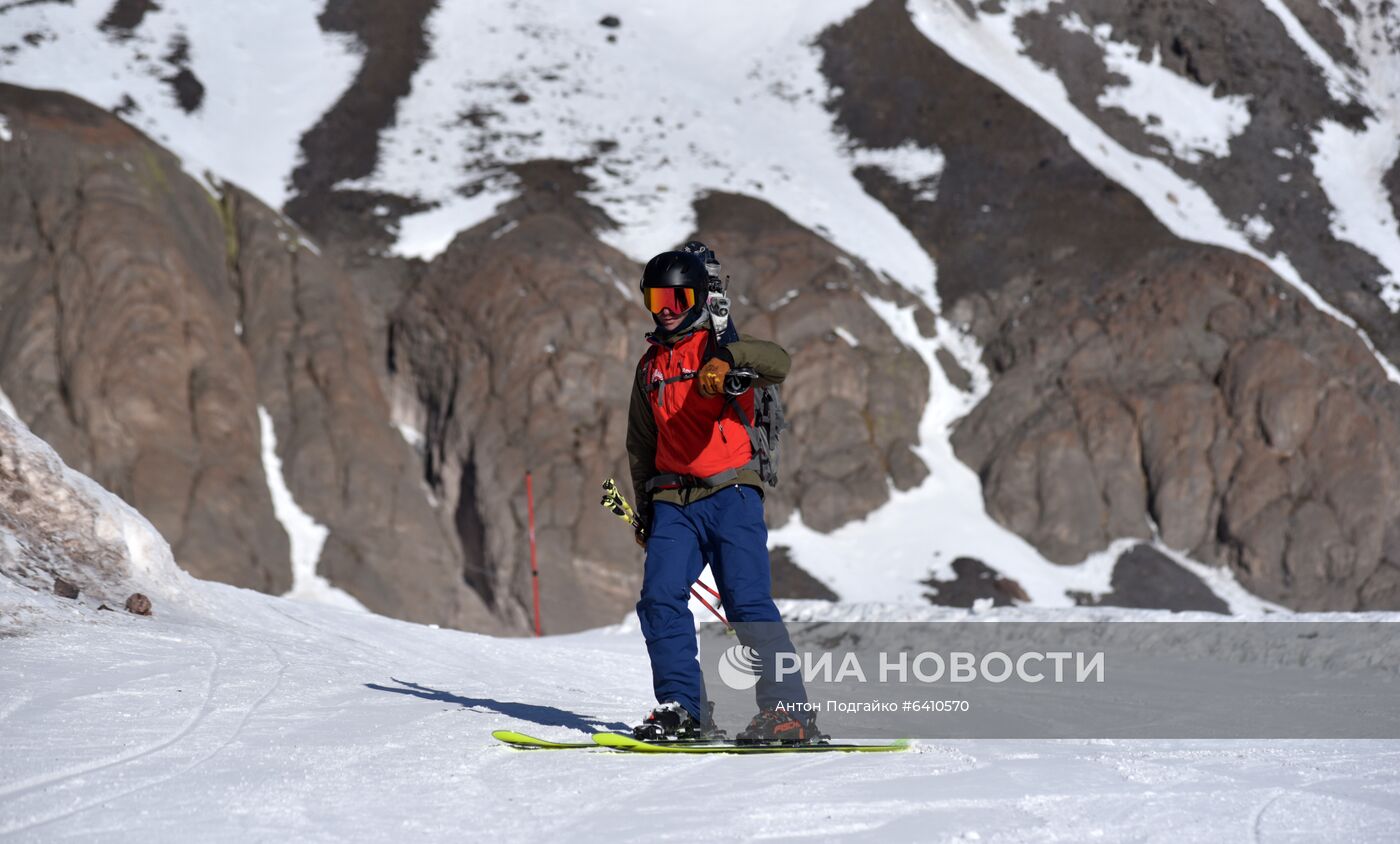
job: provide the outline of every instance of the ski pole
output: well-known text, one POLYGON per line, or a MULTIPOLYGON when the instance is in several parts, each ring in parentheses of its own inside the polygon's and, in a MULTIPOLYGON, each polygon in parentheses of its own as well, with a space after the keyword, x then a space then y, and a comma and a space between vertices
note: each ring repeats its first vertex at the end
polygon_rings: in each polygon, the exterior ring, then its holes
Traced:
MULTIPOLYGON (((609 478, 602 483, 604 493, 601 504, 635 529, 641 529, 640 521, 630 504, 617 486, 615 479, 609 478)), ((733 627, 721 613, 696 591, 692 584, 689 592, 718 619, 722 622, 729 631, 733 631, 733 627)), ((701 580, 696 580, 702 587, 718 600, 720 595, 701 580)))

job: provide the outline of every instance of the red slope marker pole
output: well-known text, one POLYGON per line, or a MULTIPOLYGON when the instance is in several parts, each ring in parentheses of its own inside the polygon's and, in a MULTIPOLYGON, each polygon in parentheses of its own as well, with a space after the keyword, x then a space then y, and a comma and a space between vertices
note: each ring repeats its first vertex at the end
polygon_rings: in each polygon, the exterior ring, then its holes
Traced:
POLYGON ((535 523, 532 484, 532 475, 528 470, 525 475, 528 516, 528 529, 532 583, 534 618, 534 630, 537 637, 542 635, 540 603, 540 593, 535 530, 535 523))
POLYGON ((720 595, 712 588, 701 579, 699 579, 695 582, 716 599, 720 600, 720 595))

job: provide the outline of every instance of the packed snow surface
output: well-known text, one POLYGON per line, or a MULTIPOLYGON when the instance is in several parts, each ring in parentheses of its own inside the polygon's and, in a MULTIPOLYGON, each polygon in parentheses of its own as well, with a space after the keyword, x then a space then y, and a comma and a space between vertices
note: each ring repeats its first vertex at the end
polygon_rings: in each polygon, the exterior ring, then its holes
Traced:
MULTIPOLYGON (((40 622, 0 647, 0 709, 8 751, 0 756, 0 834, 17 841, 79 840, 99 836, 148 841, 339 840, 643 840, 848 838, 875 841, 1034 841, 1135 840, 1380 841, 1399 823, 1400 758, 1392 744, 1354 741, 922 741, 906 754, 877 756, 641 757, 590 751, 517 751, 494 742, 489 732, 504 728, 563 740, 629 724, 649 707, 649 676, 643 643, 633 627, 538 640, 502 639, 435 629, 207 584, 209 614, 158 603, 153 619, 75 609, 50 596, 21 597, 0 577, 0 609, 20 600, 43 604, 40 622)), ((882 608, 847 606, 847 615, 881 616, 882 608)))
MULTIPOLYGON (((98 610, 92 598, 70 600, 24 586, 11 575, 30 562, 0 555, 0 710, 6 752, 0 755, 0 835, 18 841, 114 839, 151 841, 342 840, 694 840, 698 830, 718 840, 837 838, 878 841, 1166 840, 1383 841, 1399 822, 1400 758, 1391 743, 1354 741, 920 741, 906 754, 871 756, 654 757, 594 751, 519 751, 493 741, 491 730, 507 729, 560 739, 625 728, 650 706, 650 670, 635 618, 609 629, 546 639, 501 639, 423 626, 194 580, 177 568, 166 545, 146 521, 88 479, 66 468, 39 495, 74 498, 85 511, 123 521, 134 577, 158 586, 151 618, 98 610)), ((1142 610, 1042 609, 979 612, 895 604, 786 602, 785 616, 805 620, 1139 620, 1184 617, 1142 610)), ((48 447, 22 431, 11 446, 19 456, 57 461, 48 447)), ((1367 614, 1356 619, 1395 620, 1395 615, 1367 614)))

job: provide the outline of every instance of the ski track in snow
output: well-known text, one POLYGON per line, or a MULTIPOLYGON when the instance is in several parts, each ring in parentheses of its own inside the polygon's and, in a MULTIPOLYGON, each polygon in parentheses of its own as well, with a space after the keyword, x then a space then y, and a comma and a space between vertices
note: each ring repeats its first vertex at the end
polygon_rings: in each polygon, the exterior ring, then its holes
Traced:
POLYGON ((1400 746, 1390 741, 925 741, 897 757, 634 757, 588 751, 516 751, 492 741, 489 732, 502 727, 560 739, 638 718, 650 687, 644 647, 635 625, 540 640, 506 640, 425 627, 203 583, 209 617, 166 605, 151 619, 103 613, 35 628, 0 649, 0 677, 7 697, 7 752, 0 760, 0 833, 22 842, 117 835, 159 841, 459 839, 465 831, 497 840, 692 840, 699 828, 714 839, 841 837, 875 841, 1290 840, 1383 841, 1400 821, 1400 746), (676 792, 694 812, 638 796, 675 781, 699 784, 703 800, 676 792))

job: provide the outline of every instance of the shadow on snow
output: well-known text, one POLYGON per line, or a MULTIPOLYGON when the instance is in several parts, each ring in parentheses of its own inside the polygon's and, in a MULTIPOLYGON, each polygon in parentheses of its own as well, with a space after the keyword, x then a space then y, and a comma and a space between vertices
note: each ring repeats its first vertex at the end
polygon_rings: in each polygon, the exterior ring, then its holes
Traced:
POLYGON ((459 705, 466 709, 491 711, 542 726, 565 727, 585 732, 595 732, 601 730, 627 730, 628 726, 619 722, 605 723, 599 719, 551 706, 497 700, 486 698, 469 698, 390 677, 391 682, 398 683, 399 688, 370 683, 365 684, 365 688, 459 705))

